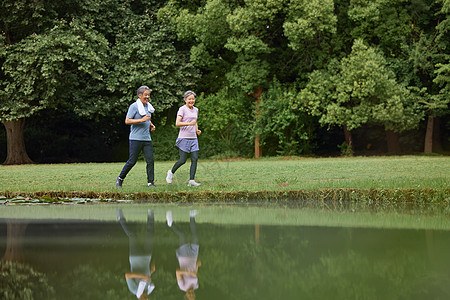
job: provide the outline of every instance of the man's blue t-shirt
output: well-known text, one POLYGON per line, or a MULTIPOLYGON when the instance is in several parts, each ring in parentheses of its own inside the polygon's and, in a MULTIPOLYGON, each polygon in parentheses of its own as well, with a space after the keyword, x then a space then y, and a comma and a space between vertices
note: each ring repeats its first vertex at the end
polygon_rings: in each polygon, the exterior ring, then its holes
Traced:
MULTIPOLYGON (((131 125, 130 131, 129 140, 148 141, 151 141, 150 130, 150 121, 145 121, 147 122, 143 122, 131 125)), ((144 116, 139 115, 138 107, 136 102, 134 102, 134 103, 130 105, 127 113, 126 117, 132 119, 140 119, 144 116)), ((145 105, 144 108, 147 114, 151 116, 151 112, 150 114, 148 110, 148 105, 145 105)))

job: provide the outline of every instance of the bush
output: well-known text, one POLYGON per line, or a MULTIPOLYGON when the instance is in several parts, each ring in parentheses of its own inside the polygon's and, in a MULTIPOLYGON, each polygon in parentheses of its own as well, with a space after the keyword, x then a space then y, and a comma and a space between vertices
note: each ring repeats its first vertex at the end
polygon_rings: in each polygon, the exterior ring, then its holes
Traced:
POLYGON ((245 95, 240 92, 236 92, 225 88, 215 94, 205 96, 203 93, 197 97, 196 105, 199 109, 199 120, 198 118, 199 129, 203 131, 199 139, 202 157, 234 157, 238 156, 242 157, 246 157, 251 155, 253 151, 252 121, 253 119, 253 98, 245 95))
POLYGON ((297 97, 297 90, 295 86, 284 86, 275 79, 267 92, 263 93, 260 105, 259 116, 256 121, 255 129, 255 133, 260 135, 264 150, 262 151, 267 155, 289 155, 312 154, 316 146, 314 142, 315 134, 315 126, 313 117, 309 116, 300 103, 297 97))

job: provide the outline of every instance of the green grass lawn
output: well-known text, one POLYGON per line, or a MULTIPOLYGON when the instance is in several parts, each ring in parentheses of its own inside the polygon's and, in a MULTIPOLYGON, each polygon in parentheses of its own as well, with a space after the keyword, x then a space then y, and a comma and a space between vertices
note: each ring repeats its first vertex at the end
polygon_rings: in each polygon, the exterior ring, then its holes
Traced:
MULTIPOLYGON (((285 159, 281 158, 221 161, 207 160, 199 161, 196 179, 202 186, 195 188, 187 187, 190 160, 180 168, 174 177, 173 183, 169 185, 165 181, 166 172, 174 162, 155 162, 156 189, 149 190, 146 185, 145 162, 138 162, 125 179, 121 193, 144 192, 190 192, 194 191, 213 192, 270 191, 336 189, 419 189, 423 188, 446 189, 450 188, 450 157, 410 156, 386 157, 315 158, 285 159)), ((69 191, 98 192, 115 192, 115 179, 119 174, 124 163, 89 163, 87 164, 60 164, 5 166, 0 166, 0 192, 69 191)))
MULTIPOLYGON (((202 211, 201 222, 224 223, 293 224, 331 226, 372 226, 381 227, 434 228, 448 230, 450 210, 450 157, 412 156, 386 157, 308 158, 276 158, 222 161, 204 160, 199 162, 196 180, 203 185, 197 188, 187 187, 189 172, 189 161, 175 175, 173 184, 165 183, 166 172, 174 162, 155 162, 156 189, 146 188, 145 162, 140 162, 132 169, 120 190, 114 188, 115 180, 124 163, 107 163, 0 166, 0 203, 7 203, 11 197, 29 197, 41 202, 64 198, 96 198, 109 200, 107 206, 66 205, 60 206, 12 206, 0 211, 0 217, 45 218, 64 218, 113 220, 115 216, 115 206, 129 204, 116 201, 122 199, 140 200, 131 203, 157 205, 164 203, 185 203, 180 206, 173 205, 168 207, 176 211, 188 209, 187 202, 194 202, 202 211), (221 205, 230 201, 241 201, 239 207, 223 210, 221 205), (294 191, 302 192, 303 197, 283 197, 294 191), (255 201, 258 205, 252 206, 255 201)), ((152 206, 162 211, 157 215, 163 222, 165 206, 152 206)), ((141 210, 140 205, 127 208, 141 210)))

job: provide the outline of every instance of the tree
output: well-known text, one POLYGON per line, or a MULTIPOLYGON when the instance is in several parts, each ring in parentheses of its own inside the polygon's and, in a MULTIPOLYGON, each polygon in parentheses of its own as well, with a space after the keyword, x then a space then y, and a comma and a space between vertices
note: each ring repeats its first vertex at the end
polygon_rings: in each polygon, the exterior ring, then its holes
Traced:
POLYGON ((445 16, 443 20, 436 26, 437 33, 435 42, 436 42, 438 52, 435 56, 436 68, 434 72, 435 78, 433 79, 433 83, 438 86, 438 92, 431 97, 431 102, 423 101, 431 112, 428 117, 427 131, 426 131, 424 152, 429 153, 433 152, 433 133, 437 131, 434 129, 436 117, 442 114, 448 114, 448 106, 450 102, 450 55, 449 51, 450 37, 450 0, 442 0, 443 5, 441 9, 440 14, 445 16))
POLYGON ((149 1, 109 0, 100 2, 91 0, 58 2, 46 1, 21 0, 2 2, 1 13, 5 15, 1 22, 3 28, 1 40, 0 59, 2 66, 0 74, 0 120, 6 128, 8 153, 5 164, 32 163, 26 152, 23 134, 25 119, 45 108, 55 109, 64 108, 71 111, 78 116, 94 119, 113 115, 128 106, 136 97, 135 92, 138 86, 146 84, 152 87, 155 108, 160 112, 171 106, 182 94, 183 90, 195 84, 196 73, 192 65, 187 62, 186 51, 175 48, 171 33, 158 25, 149 7, 156 11, 159 7, 149 1))
POLYGON ((362 40, 356 40, 352 48, 352 53, 340 62, 331 62, 327 70, 313 71, 305 89, 301 91, 300 96, 303 102, 310 110, 312 114, 320 117, 319 122, 323 125, 343 127, 348 147, 352 147, 351 131, 366 124, 376 124, 383 125, 387 132, 399 132, 416 127, 422 116, 414 94, 396 82, 393 72, 388 69, 383 55, 372 48, 365 45, 362 40))
POLYGON ((215 93, 225 86, 254 97, 256 105, 260 100, 261 92, 269 86, 271 79, 275 76, 281 81, 295 81, 298 75, 305 69, 311 71, 315 65, 322 63, 326 57, 323 53, 330 48, 325 46, 321 55, 322 44, 326 44, 326 38, 335 33, 336 18, 333 13, 333 1, 322 1, 254 0, 238 2, 219 0, 202 1, 201 6, 195 1, 170 0, 166 6, 160 10, 158 16, 162 19, 167 20, 176 31, 179 39, 191 47, 191 62, 202 71, 203 76, 200 82, 206 82, 202 90, 215 93))
POLYGON ((31 163, 26 153, 23 140, 23 131, 25 119, 30 116, 45 108, 61 105, 72 107, 74 113, 88 115, 94 112, 107 114, 108 108, 102 110, 98 91, 104 88, 104 74, 108 58, 107 51, 107 40, 90 27, 75 20, 68 22, 62 21, 47 32, 40 34, 33 34, 14 44, 3 46, 0 56, 3 61, 0 98, 1 106, 1 120, 6 128, 8 152, 5 164, 31 163))
POLYGON ((433 132, 437 133, 435 123, 441 115, 447 114, 446 109, 449 97, 445 93, 444 82, 436 78, 439 73, 438 69, 448 62, 448 45, 450 41, 448 33, 448 0, 429 1, 425 0, 408 1, 402 0, 386 1, 382 0, 366 1, 355 0, 350 1, 349 16, 353 23, 351 33, 354 38, 362 38, 371 45, 376 46, 384 52, 388 63, 394 71, 399 82, 414 89, 420 96, 420 101, 428 118, 425 139, 424 152, 432 152, 433 140, 440 140, 433 136, 433 132))
POLYGON ((99 96, 96 92, 104 87, 103 80, 107 57, 107 40, 89 25, 81 23, 78 19, 67 21, 57 17, 64 17, 68 11, 75 10, 85 3, 78 3, 69 1, 59 5, 53 2, 45 1, 19 0, 21 1, 3 1, 1 9, 2 15, 2 35, 0 53, 0 59, 2 66, 0 73, 0 121, 5 125, 7 136, 7 156, 5 164, 31 163, 26 151, 23 137, 24 119, 47 107, 54 108, 61 104, 71 107, 75 113, 81 113, 87 106, 98 107, 99 96))

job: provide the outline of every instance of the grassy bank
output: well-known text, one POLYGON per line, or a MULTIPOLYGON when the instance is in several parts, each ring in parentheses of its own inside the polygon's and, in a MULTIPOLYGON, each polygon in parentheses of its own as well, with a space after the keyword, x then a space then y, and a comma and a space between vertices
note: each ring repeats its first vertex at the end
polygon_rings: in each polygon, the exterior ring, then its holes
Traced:
POLYGON ((448 202, 450 197, 450 157, 414 156, 396 157, 311 158, 276 158, 255 160, 203 161, 199 162, 196 180, 203 185, 196 188, 187 187, 189 172, 189 162, 177 172, 171 185, 165 182, 166 171, 172 166, 174 162, 155 162, 156 189, 148 189, 146 185, 145 162, 139 162, 128 175, 121 190, 114 189, 115 180, 124 163, 65 164, 45 165, 0 166, 0 194, 4 200, 20 196, 41 199, 72 198, 125 199, 158 202, 212 201, 235 201, 299 199, 333 201, 347 200, 382 201, 388 200, 397 201, 448 202))

